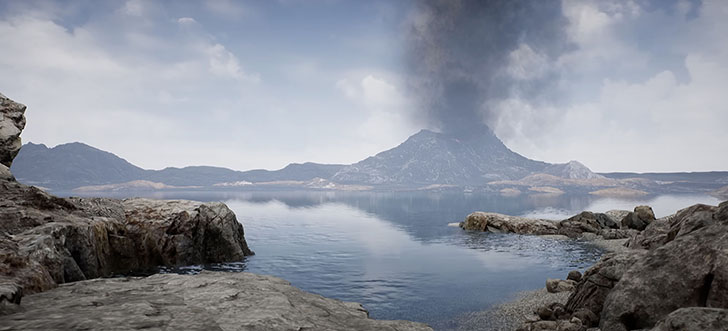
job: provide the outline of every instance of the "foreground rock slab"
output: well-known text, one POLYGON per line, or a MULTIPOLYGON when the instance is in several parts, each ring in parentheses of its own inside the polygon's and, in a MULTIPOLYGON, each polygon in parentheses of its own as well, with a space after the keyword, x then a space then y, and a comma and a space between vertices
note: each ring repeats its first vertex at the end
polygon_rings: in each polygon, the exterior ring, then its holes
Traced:
POLYGON ((305 292, 276 277, 244 273, 212 272, 205 271, 196 275, 161 274, 143 278, 100 279, 64 284, 55 289, 26 297, 20 311, 3 316, 0 320, 0 330, 136 330, 140 329, 159 330, 386 330, 398 331, 433 330, 424 324, 405 321, 382 321, 370 319, 366 310, 360 304, 340 301, 305 292))

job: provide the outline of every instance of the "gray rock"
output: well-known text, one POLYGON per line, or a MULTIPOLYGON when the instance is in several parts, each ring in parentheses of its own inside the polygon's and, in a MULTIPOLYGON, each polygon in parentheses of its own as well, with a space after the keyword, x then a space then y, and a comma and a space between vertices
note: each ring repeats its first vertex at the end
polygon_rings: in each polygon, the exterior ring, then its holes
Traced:
POLYGON ((676 214, 661 218, 649 224, 642 232, 630 239, 627 243, 627 247, 634 248, 653 249, 661 246, 679 237, 690 233, 701 228, 717 223, 717 218, 714 218, 714 214, 721 208, 702 204, 696 204, 696 205, 680 210, 676 214))
POLYGON ((640 233, 638 230, 632 229, 604 229, 600 234, 603 238, 607 240, 622 239, 632 238, 640 233))
POLYGON ((605 213, 611 220, 617 224, 620 224, 621 220, 631 212, 627 210, 610 210, 606 212, 605 213))
POLYGON ((71 330, 75 329, 110 330, 164 329, 171 330, 398 330, 433 330, 424 324, 404 321, 379 321, 368 318, 368 313, 360 304, 340 301, 305 292, 278 278, 247 273, 209 272, 205 271, 197 275, 160 274, 145 278, 128 278, 100 279, 64 284, 53 290, 28 296, 24 310, 3 316, 0 330, 71 330))
MULTIPOLYGON (((607 296, 611 290, 630 266, 644 254, 643 250, 634 252, 618 254, 607 254, 596 264, 587 270, 573 292, 568 299, 566 305, 566 310, 573 313, 581 309, 586 309, 592 312, 594 316, 600 317, 607 296)), ((598 319, 593 323, 599 323, 598 319)))
POLYGON ((715 331, 728 330, 728 310, 724 309, 697 307, 691 307, 675 310, 657 324, 652 330, 655 331, 715 331))
POLYGON ((581 272, 580 272, 577 270, 573 270, 568 273, 567 280, 571 280, 577 282, 578 282, 581 280, 582 276, 581 272))
POLYGON ((553 293, 564 292, 569 291, 573 291, 577 282, 572 280, 551 279, 547 279, 546 284, 546 288, 548 292, 553 293))
POLYGON ((27 107, 14 101, 1 94, 0 95, 0 164, 9 168, 13 160, 19 151, 22 145, 20 135, 25 126, 26 121, 24 115, 26 108, 27 107))
POLYGON ((685 307, 705 307, 728 308, 728 225, 714 224, 678 237, 664 245, 650 251, 642 258, 637 260, 625 273, 606 298, 601 316, 602 330, 628 330, 653 327, 657 322, 675 310, 685 307))
POLYGON ((633 212, 630 213, 621 220, 622 228, 626 228, 635 229, 641 231, 645 229, 651 222, 655 220, 654 212, 653 212, 651 207, 642 205, 635 207, 633 212))
POLYGON ((466 220, 460 226, 466 230, 471 230, 489 232, 502 232, 507 233, 530 234, 544 235, 556 234, 558 230, 557 223, 548 220, 519 217, 500 214, 496 213, 474 212, 467 216, 466 220))

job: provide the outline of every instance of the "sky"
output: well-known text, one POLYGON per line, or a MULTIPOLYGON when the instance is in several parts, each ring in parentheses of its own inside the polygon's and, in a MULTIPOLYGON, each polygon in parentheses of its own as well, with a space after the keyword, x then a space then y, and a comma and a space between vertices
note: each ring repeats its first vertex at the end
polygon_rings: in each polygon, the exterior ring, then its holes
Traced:
MULTIPOLYGON (((158 169, 170 166, 210 165, 242 170, 261 168, 278 169, 291 162, 352 163, 395 146, 422 128, 441 129, 421 111, 423 95, 407 87, 412 83, 411 28, 439 22, 439 15, 424 17, 419 1, 290 0, 266 1, 24 1, 0 0, 0 93, 28 106, 24 142, 44 143, 49 146, 77 141, 114 153, 143 168, 158 169)), ((527 157, 548 162, 579 161, 599 172, 622 171, 651 172, 728 170, 728 153, 724 152, 728 129, 728 1, 622 1, 556 0, 560 46, 556 52, 539 46, 551 41, 524 37, 525 31, 499 49, 499 60, 489 64, 488 77, 511 82, 503 91, 480 100, 476 113, 511 149, 527 157)))

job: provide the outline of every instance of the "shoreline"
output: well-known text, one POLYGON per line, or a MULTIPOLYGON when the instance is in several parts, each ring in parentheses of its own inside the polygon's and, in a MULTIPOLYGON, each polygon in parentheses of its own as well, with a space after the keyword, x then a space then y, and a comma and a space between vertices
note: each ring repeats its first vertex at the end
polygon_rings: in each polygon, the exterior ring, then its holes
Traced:
MULTIPOLYGON (((515 330, 528 320, 536 318, 534 311, 538 308, 554 302, 565 304, 572 291, 553 293, 548 292, 545 287, 537 289, 521 291, 514 294, 512 298, 488 309, 464 314, 455 319, 457 326, 454 330, 461 331, 490 330, 515 330)), ((596 238, 589 240, 584 240, 584 243, 591 244, 604 250, 604 254, 617 253, 624 252, 630 249, 623 244, 629 239, 608 239, 596 238)), ((569 239, 565 236, 555 235, 542 236, 554 239, 569 239)))

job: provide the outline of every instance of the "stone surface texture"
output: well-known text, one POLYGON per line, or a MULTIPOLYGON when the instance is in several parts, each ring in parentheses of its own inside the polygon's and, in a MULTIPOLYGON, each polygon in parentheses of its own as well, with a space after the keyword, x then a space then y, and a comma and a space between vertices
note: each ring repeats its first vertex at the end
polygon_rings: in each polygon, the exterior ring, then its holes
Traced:
POLYGON ((247 273, 204 272, 194 275, 160 274, 144 278, 124 278, 100 279, 64 284, 55 289, 27 297, 24 309, 4 316, 0 322, 0 330, 213 330, 380 330, 403 331, 432 330, 424 324, 404 321, 383 321, 370 319, 366 310, 360 304, 330 299, 303 291, 278 278, 247 273))

